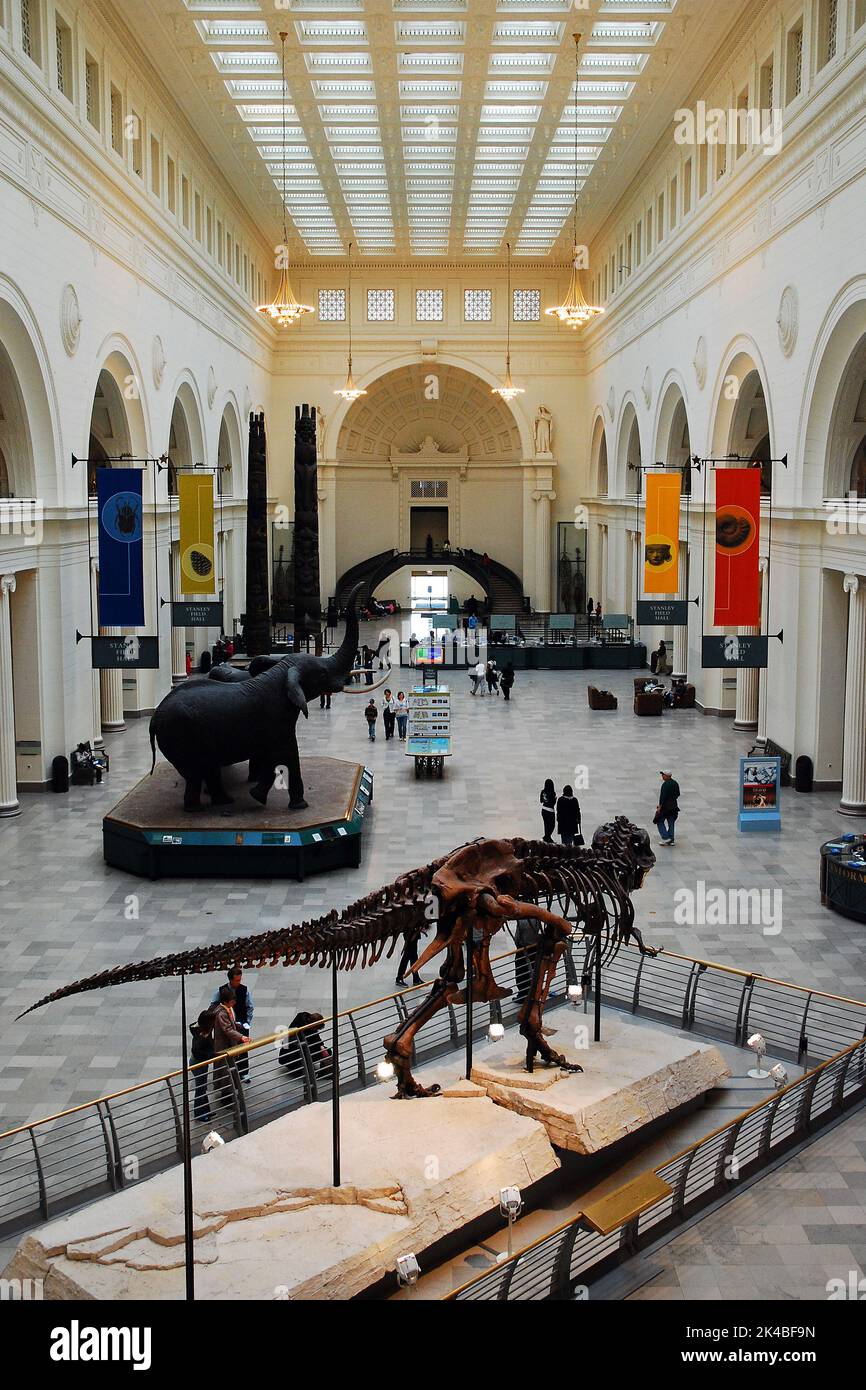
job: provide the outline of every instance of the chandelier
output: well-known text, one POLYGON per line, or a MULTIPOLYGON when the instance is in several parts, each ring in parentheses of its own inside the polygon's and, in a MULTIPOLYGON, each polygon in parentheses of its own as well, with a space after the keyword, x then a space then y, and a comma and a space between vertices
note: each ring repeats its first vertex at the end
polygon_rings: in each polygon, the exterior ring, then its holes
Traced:
POLYGON ((351 241, 348 247, 348 282, 347 297, 348 305, 347 309, 348 331, 348 366, 346 382, 343 388, 334 390, 334 394, 351 403, 367 393, 366 389, 357 387, 354 382, 352 371, 352 264, 351 256, 352 250, 351 241))
POLYGON ((545 315, 555 317, 575 331, 596 316, 604 313, 604 308, 589 305, 584 295, 580 281, 581 249, 578 244, 577 235, 578 167, 578 98, 579 76, 579 46, 581 35, 577 32, 574 36, 575 44, 574 121, 574 193, 572 239, 572 270, 566 298, 563 303, 546 309, 545 315))
POLYGON ((524 389, 514 385, 511 377, 510 358, 510 331, 512 312, 511 279, 511 252, 510 243, 506 243, 507 255, 507 298, 506 303, 507 329, 506 373, 504 383, 492 389, 491 393, 496 394, 506 402, 510 402, 520 394, 524 394, 524 389))
MULTIPOLYGON (((277 328, 287 328, 296 322, 303 314, 314 312, 313 306, 300 304, 297 300, 291 286, 287 265, 283 264, 280 269, 280 276, 275 297, 270 303, 258 306, 256 311, 268 317, 277 328)), ((280 259, 286 261, 288 254, 288 239, 286 205, 287 176, 286 171, 286 111, 287 93, 285 73, 285 45, 288 34, 281 31, 280 36, 282 48, 282 182, 281 197, 283 213, 283 241, 280 250, 280 259)))

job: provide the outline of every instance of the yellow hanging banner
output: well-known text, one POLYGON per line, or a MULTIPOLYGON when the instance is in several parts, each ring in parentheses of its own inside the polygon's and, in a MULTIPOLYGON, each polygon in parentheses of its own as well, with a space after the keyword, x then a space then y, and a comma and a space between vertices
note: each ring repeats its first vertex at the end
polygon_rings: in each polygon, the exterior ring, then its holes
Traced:
POLYGON ((180 474, 178 478, 181 590, 185 594, 216 594, 214 538, 214 480, 212 474, 180 474))
POLYGON ((645 546, 644 563, 644 593, 649 594, 677 594, 679 585, 678 562, 679 543, 678 539, 681 496, 681 475, 677 472, 646 474, 645 546))

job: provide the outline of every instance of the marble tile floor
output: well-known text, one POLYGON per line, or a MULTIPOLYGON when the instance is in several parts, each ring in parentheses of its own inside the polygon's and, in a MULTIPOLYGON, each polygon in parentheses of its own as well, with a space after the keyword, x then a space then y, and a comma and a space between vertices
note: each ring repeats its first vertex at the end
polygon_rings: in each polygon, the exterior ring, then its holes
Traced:
MULTIPOLYGON (((657 865, 636 900, 638 923, 651 943, 857 998, 866 998, 866 928, 824 910, 818 899, 818 846, 827 838, 866 823, 837 814, 837 794, 784 791, 782 836, 742 836, 736 829, 738 755, 751 745, 751 736, 733 732, 730 722, 687 711, 638 720, 631 711, 632 674, 611 672, 603 680, 620 698, 616 714, 588 710, 584 674, 519 672, 512 700, 471 698, 465 673, 454 678, 454 753, 442 781, 417 781, 399 742, 385 742, 380 719, 376 744, 367 740, 362 698, 335 697, 330 712, 313 705, 300 733, 306 751, 366 761, 375 773, 375 798, 366 822, 362 866, 304 881, 139 880, 103 864, 100 819, 151 765, 146 720, 132 720, 124 733, 107 737, 112 773, 102 786, 24 797, 22 816, 0 822, 0 931, 4 962, 0 1035, 0 1128, 8 1128, 174 1069, 179 1063, 177 982, 166 979, 66 1000, 17 1023, 14 1016, 41 994, 101 968, 258 931, 337 908, 476 835, 540 834, 539 791, 544 777, 575 784, 582 805, 584 832, 618 812, 651 828, 661 767, 670 765, 682 786, 676 848, 657 848, 657 865), (711 887, 778 889, 771 921, 752 925, 705 925, 682 922, 677 890, 696 890, 700 879, 711 887)), ((256 1036, 273 1032, 302 1008, 328 1010, 328 983, 319 971, 261 970, 254 982, 256 1036)), ((394 961, 383 961, 368 971, 355 970, 341 978, 341 1003, 358 1004, 393 990, 394 961)), ((216 978, 203 978, 190 1008, 207 1003, 216 978)))

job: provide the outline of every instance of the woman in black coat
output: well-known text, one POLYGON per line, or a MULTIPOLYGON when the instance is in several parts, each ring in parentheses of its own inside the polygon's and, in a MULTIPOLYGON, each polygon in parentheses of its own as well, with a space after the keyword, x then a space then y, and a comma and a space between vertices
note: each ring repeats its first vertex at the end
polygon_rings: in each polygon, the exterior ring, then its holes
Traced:
POLYGON ((503 671, 500 678, 500 685, 502 690, 503 696, 506 701, 510 700, 510 695, 515 679, 515 674, 514 667, 512 662, 508 662, 503 671))
POLYGON ((557 828, 563 845, 573 845, 576 838, 580 838, 581 816, 579 803, 570 785, 566 785, 563 789, 563 793, 556 802, 556 814, 557 828))
POLYGON ((543 838, 545 842, 552 842, 552 837, 556 822, 556 813, 557 799, 553 780, 548 778, 545 782, 539 798, 541 804, 544 833, 543 838))
MULTIPOLYGON (((210 1062, 214 1056, 214 1040, 213 1035, 214 1017, 210 1009, 200 1013, 196 1023, 190 1025, 191 1038, 190 1064, 210 1062)), ((194 1082, 194 1118, 199 1121, 208 1122, 212 1119, 208 1098, 208 1066, 202 1065, 193 1072, 194 1082)))

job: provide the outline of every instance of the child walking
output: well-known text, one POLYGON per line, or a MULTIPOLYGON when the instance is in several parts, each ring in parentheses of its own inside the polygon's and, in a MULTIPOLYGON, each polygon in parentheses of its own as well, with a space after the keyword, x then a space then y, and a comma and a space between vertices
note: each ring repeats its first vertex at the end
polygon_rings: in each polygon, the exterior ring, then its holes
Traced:
POLYGON ((365 717, 368 724, 368 733, 370 741, 375 741, 376 737, 376 724, 378 716, 378 711, 374 699, 371 698, 364 710, 365 717))

